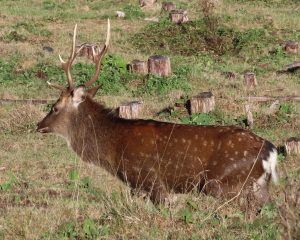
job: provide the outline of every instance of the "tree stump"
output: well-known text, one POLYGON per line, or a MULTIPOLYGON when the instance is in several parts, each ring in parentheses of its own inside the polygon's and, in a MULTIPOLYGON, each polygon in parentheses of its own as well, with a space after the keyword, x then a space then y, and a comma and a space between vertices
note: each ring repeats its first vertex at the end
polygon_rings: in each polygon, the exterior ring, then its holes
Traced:
POLYGON ((151 6, 156 2, 158 1, 156 0, 139 0, 140 6, 143 7, 151 6))
POLYGON ((123 105, 122 104, 119 108, 119 116, 120 118, 131 119, 138 119, 140 115, 143 105, 143 103, 139 101, 134 101, 127 104, 123 105))
MULTIPOLYGON (((93 48, 96 54, 100 52, 101 48, 100 50, 99 47, 95 44, 84 44, 84 46, 80 51, 78 55, 82 57, 87 57, 89 59, 93 60, 93 48)), ((77 45, 76 48, 77 51, 81 46, 82 45, 77 45)))
POLYGON ((250 109, 251 108, 249 104, 246 104, 245 106, 245 110, 247 118, 247 124, 250 129, 254 128, 253 127, 254 122, 253 117, 253 115, 250 109))
POLYGON ((160 76, 170 76, 172 72, 171 71, 171 67, 170 58, 165 56, 157 55, 153 55, 155 56, 150 56, 148 60, 148 65, 149 73, 160 76))
POLYGON ((172 10, 170 13, 170 18, 173 23, 179 24, 187 22, 189 20, 187 15, 187 11, 185 10, 172 10))
POLYGON ((190 99, 188 104, 190 108, 190 114, 199 113, 207 113, 213 110, 214 110, 215 104, 215 100, 213 94, 210 92, 203 92, 198 95, 193 97, 190 99))
POLYGON ((287 155, 299 155, 300 153, 300 138, 298 137, 292 137, 288 139, 287 139, 285 143, 285 148, 287 155))
POLYGON ((295 54, 298 53, 299 49, 299 45, 298 42, 293 41, 289 40, 290 41, 286 41, 283 46, 283 48, 287 53, 291 53, 295 54))
POLYGON ((169 12, 176 9, 176 5, 172 2, 163 2, 162 5, 162 10, 165 11, 169 12))
POLYGON ((130 72, 144 75, 148 74, 148 66, 147 61, 134 60, 129 64, 128 65, 128 69, 130 72))
POLYGON ((248 89, 253 88, 256 86, 257 86, 257 82, 256 78, 255 73, 251 72, 245 72, 244 75, 244 82, 246 86, 248 89))

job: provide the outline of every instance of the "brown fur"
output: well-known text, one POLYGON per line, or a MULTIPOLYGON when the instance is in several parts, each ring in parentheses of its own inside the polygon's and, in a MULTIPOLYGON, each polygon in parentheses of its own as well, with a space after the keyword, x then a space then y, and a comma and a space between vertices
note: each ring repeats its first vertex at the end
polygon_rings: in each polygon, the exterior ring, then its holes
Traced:
POLYGON ((103 167, 108 171, 130 185, 132 188, 144 190, 148 192, 152 201, 156 203, 164 202, 170 192, 181 193, 196 189, 217 196, 231 196, 237 193, 246 179, 253 165, 257 161, 250 175, 249 184, 263 175, 262 160, 267 158, 270 151, 274 146, 270 143, 248 131, 234 126, 193 126, 147 120, 127 120, 118 118, 111 110, 92 100, 94 92, 90 93, 81 87, 83 92, 77 91, 80 87, 73 90, 68 89, 63 92, 51 111, 38 125, 38 131, 45 133, 52 132, 62 135, 70 144, 73 150, 85 161, 93 163, 103 167), (82 101, 77 108, 73 106, 74 99, 82 101), (261 148, 261 155, 257 155, 261 148))

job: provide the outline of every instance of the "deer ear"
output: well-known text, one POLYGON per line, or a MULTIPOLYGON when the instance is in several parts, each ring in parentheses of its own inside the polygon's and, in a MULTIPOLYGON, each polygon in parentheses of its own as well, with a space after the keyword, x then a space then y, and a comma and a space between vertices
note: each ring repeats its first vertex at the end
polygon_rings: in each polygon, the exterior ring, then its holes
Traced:
POLYGON ((74 107, 78 107, 80 103, 84 101, 86 96, 86 91, 84 87, 85 86, 79 86, 77 87, 71 92, 72 98, 73 103, 74 107))
POLYGON ((87 90, 86 91, 88 95, 92 98, 94 97, 101 86, 99 85, 100 86, 96 86, 87 90))

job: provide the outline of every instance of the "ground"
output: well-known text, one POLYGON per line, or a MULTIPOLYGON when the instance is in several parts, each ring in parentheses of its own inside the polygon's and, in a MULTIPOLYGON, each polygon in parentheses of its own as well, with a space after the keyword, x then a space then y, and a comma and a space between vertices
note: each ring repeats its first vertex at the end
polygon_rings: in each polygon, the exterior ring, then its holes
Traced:
MULTIPOLYGON (((161 1, 151 7, 140 8, 137 1, 116 1, 108 0, 96 1, 72 0, 50 1, 25 0, 11 1, 2 0, 0 13, 0 99, 46 99, 55 100, 59 94, 56 90, 48 88, 45 80, 65 84, 64 74, 59 65, 58 54, 66 58, 69 51, 73 24, 78 23, 78 43, 87 42, 104 43, 107 17, 111 19, 112 31, 109 53, 104 62, 103 71, 98 81, 103 87, 95 98, 114 108, 126 101, 142 100, 144 104, 143 118, 191 124, 212 124, 227 125, 236 124, 246 128, 244 106, 248 101, 247 96, 268 96, 275 97, 300 95, 300 71, 285 73, 279 72, 288 64, 299 59, 300 53, 288 54, 281 47, 288 40, 300 41, 300 8, 298 0, 232 0, 214 1, 213 7, 205 8, 202 0, 174 1, 179 8, 187 9, 190 22, 180 25, 174 25, 168 21, 168 14, 161 12, 161 1), (134 59, 145 60, 154 53, 170 56, 173 72, 172 76, 167 78, 138 76, 127 72, 125 65, 134 59), (216 100, 216 110, 208 114, 197 114, 190 116, 181 106, 190 97, 204 91, 212 91, 216 100), (246 70, 256 73, 258 85, 255 89, 247 90, 243 82, 243 74, 246 70), (114 13, 118 10, 125 11, 126 19, 117 19, 114 13), (146 17, 159 17, 160 23, 145 21, 146 17), (226 72, 235 72, 235 78, 226 78, 226 72)), ((178 196, 178 202, 170 206, 154 207, 149 201, 137 196, 131 196, 129 188, 100 168, 83 162, 69 149, 63 139, 52 135, 43 135, 35 133, 35 124, 49 111, 49 105, 3 104, 0 108, 0 239, 296 239, 300 237, 299 206, 300 165, 299 156, 287 156, 281 151, 279 155, 279 185, 270 185, 271 201, 253 218, 249 220, 234 202, 218 209, 225 201, 196 193, 178 196)), ((280 101, 276 110, 270 114, 269 109, 272 102, 261 103, 250 102, 254 118, 253 132, 271 141, 280 148, 288 137, 300 137, 299 103, 292 101, 280 101)), ((72 70, 77 82, 87 81, 93 72, 93 64, 81 57, 72 70)))

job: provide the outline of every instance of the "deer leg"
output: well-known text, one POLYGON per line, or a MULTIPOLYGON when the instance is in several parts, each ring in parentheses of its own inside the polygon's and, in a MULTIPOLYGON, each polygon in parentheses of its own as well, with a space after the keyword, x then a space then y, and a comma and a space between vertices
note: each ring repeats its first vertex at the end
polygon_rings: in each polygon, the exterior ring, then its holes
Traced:
POLYGON ((167 203, 169 195, 165 185, 160 179, 157 175, 157 174, 152 171, 151 171, 146 174, 147 177, 145 177, 139 187, 141 189, 145 190, 148 194, 150 198, 150 199, 155 205, 167 203))
POLYGON ((253 183, 253 191, 255 199, 259 206, 261 206, 266 203, 270 200, 270 198, 268 190, 268 183, 270 178, 270 174, 264 173, 260 178, 253 183))
POLYGON ((164 204, 168 202, 168 194, 166 190, 165 186, 158 181, 154 183, 149 193, 150 195, 150 200, 156 205, 160 204, 164 204))
POLYGON ((217 181, 219 180, 212 179, 211 180, 207 180, 207 181, 204 186, 204 190, 205 194, 211 195, 212 196, 216 198, 220 198, 223 194, 223 191, 221 186, 221 182, 217 181))

